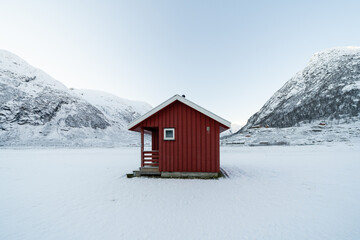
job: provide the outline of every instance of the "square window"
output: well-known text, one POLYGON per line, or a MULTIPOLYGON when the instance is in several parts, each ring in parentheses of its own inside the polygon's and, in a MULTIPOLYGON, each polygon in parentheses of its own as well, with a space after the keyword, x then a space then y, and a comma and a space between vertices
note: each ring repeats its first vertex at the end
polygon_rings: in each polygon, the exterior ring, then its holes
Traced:
POLYGON ((164 128, 164 140, 175 140, 175 129, 173 128, 164 128))

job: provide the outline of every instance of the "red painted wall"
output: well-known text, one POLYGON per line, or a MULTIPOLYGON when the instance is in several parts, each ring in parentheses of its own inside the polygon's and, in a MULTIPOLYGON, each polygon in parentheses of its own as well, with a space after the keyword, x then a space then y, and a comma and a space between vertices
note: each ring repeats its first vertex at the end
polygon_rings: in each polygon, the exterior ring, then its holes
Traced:
MULTIPOLYGON (((177 100, 132 128, 135 129, 141 127, 158 127, 159 150, 160 158, 159 171, 180 172, 219 172, 220 168, 219 137, 220 131, 220 127, 226 127, 209 117, 186 105, 178 101, 177 100), (164 128, 175 128, 175 140, 172 141, 164 140, 164 128), (207 129, 209 126, 209 132, 207 129)), ((153 150, 154 149, 154 137, 153 139, 153 150)))

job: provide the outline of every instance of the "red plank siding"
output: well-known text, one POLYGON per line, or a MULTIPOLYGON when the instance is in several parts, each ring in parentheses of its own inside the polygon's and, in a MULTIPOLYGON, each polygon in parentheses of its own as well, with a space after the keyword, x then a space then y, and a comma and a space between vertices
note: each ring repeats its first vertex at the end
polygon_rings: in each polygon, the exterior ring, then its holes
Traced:
POLYGON ((152 130, 152 146, 153 150, 159 150, 159 171, 182 172, 219 172, 220 163, 219 140, 220 126, 224 127, 213 119, 182 103, 177 100, 163 109, 141 122, 137 127, 148 128, 152 130), (168 127, 175 129, 175 141, 164 140, 164 128, 168 127), (210 127, 210 131, 207 131, 207 127, 210 127))

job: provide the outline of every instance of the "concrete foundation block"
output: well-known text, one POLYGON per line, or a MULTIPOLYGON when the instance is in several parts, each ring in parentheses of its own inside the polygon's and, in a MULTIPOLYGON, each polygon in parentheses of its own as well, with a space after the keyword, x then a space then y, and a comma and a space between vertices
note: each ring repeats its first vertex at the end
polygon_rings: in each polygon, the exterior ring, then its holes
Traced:
POLYGON ((220 175, 216 172, 161 172, 161 177, 164 178, 216 178, 220 175))

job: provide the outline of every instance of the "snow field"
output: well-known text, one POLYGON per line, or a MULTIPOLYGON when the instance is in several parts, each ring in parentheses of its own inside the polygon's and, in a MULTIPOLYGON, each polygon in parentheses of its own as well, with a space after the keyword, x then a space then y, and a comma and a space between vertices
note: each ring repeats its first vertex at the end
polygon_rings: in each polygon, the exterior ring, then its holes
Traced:
POLYGON ((221 147, 221 165, 231 177, 215 180, 137 178, 127 179, 125 175, 138 167, 140 163, 140 148, 68 149, 0 149, 0 239, 6 240, 27 239, 217 239, 360 239, 360 157, 360 145, 332 144, 316 146, 221 147))

